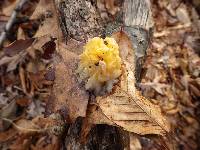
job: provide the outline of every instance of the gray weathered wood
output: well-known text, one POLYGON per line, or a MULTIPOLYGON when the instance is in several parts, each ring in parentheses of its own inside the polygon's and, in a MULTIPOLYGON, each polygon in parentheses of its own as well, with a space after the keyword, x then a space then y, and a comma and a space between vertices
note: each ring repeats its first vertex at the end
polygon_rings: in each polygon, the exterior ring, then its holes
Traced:
POLYGON ((151 13, 150 2, 149 0, 125 0, 124 5, 124 22, 125 26, 132 27, 138 26, 139 28, 143 28, 147 30, 148 30, 153 27, 153 21, 151 13))
POLYGON ((148 47, 150 39, 151 33, 153 26, 153 21, 151 12, 150 1, 148 0, 125 0, 124 5, 124 24, 125 28, 124 29, 131 39, 134 47, 135 52, 136 68, 135 66, 136 70, 135 71, 136 81, 139 82, 141 78, 140 73, 141 75, 142 66, 144 62, 146 54, 146 51, 148 47))

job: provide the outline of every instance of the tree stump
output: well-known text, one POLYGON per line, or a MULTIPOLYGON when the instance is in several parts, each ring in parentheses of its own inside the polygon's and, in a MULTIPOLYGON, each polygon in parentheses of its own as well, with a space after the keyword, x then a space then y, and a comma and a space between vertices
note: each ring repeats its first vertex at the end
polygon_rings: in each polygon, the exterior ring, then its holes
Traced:
MULTIPOLYGON (((110 35, 114 32, 122 30, 129 36, 133 44, 135 51, 136 68, 135 75, 137 82, 140 82, 142 66, 144 62, 151 35, 153 24, 151 13, 150 4, 149 0, 126 0, 122 1, 118 0, 115 0, 117 5, 121 9, 113 16, 107 12, 108 18, 103 18, 97 5, 98 5, 97 0, 55 0, 56 8, 58 11, 59 20, 65 42, 67 45, 71 40, 75 40, 81 42, 85 42, 90 38, 97 36, 105 37, 110 35)), ((74 150, 87 149, 96 149, 103 150, 110 149, 108 150, 125 149, 123 148, 129 149, 129 133, 122 130, 116 127, 105 125, 96 125, 92 130, 89 135, 87 143, 81 143, 79 139, 81 130, 82 118, 78 118, 75 123, 69 126, 65 140, 65 148, 74 150)), ((79 50, 74 53, 80 54, 79 50)))

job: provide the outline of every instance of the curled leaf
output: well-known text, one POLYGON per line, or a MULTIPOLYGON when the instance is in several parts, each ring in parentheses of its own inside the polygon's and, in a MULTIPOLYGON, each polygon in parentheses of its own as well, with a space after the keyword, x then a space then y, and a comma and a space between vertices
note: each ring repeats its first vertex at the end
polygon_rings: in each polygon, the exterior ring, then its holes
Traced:
POLYGON ((134 51, 132 47, 131 42, 126 34, 122 32, 114 33, 114 36, 119 45, 121 57, 123 61, 123 65, 122 70, 123 74, 122 74, 120 83, 116 86, 112 93, 106 96, 102 97, 97 97, 97 102, 102 112, 110 121, 119 126, 130 132, 132 132, 143 135, 148 134, 157 134, 162 135, 165 133, 170 131, 170 126, 168 122, 162 114, 159 106, 151 103, 148 99, 142 96, 135 86, 135 68, 134 51))

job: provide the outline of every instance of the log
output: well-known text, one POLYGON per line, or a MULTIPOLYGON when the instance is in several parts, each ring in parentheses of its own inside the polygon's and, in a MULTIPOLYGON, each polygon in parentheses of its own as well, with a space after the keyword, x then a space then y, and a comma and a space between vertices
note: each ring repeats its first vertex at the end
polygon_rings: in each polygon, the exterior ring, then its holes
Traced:
MULTIPOLYGON (((140 83, 141 77, 142 66, 145 59, 146 53, 151 37, 153 25, 151 14, 150 4, 149 0, 123 0, 125 1, 115 0, 119 4, 120 10, 115 16, 108 19, 103 19, 101 16, 97 7, 97 0, 55 0, 56 8, 58 12, 59 19, 65 43, 69 44, 71 40, 74 40, 85 43, 89 37, 90 38, 97 36, 101 36, 103 37, 111 35, 113 32, 118 31, 123 27, 124 32, 128 34, 134 46, 135 52, 136 68, 135 73, 136 81, 140 83)), ((129 149, 129 133, 118 128, 106 125, 97 125, 93 127, 89 135, 87 143, 81 143, 79 138, 80 136, 81 127, 83 120, 82 118, 78 118, 75 123, 69 126, 67 133, 64 138, 65 138, 65 147, 72 150, 91 149, 107 149, 111 150, 122 149, 129 149)), ((74 53, 80 54, 79 50, 74 53)))

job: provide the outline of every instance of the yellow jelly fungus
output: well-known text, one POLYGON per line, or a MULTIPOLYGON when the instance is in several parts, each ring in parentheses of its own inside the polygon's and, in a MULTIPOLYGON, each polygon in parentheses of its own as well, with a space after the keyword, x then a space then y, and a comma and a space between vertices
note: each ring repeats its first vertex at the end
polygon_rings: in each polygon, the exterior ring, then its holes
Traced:
POLYGON ((90 39, 84 47, 84 51, 83 52, 80 56, 80 62, 78 70, 81 80, 86 82, 85 86, 87 90, 93 90, 97 93, 104 93, 107 91, 111 91, 113 84, 117 82, 117 78, 121 75, 121 59, 119 55, 119 47, 115 40, 112 38, 107 37, 104 39, 97 37, 92 38, 94 39, 90 39))

